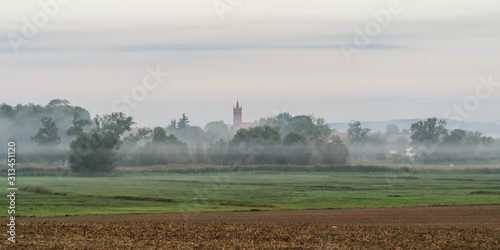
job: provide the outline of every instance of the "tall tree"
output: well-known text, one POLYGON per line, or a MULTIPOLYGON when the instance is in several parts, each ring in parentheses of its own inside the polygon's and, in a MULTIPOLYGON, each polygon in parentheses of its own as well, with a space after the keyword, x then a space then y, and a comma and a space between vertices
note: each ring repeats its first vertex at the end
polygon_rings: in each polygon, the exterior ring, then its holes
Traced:
POLYGON ((346 164, 349 160, 349 152, 347 148, 342 141, 338 136, 333 136, 332 141, 323 146, 322 149, 323 163, 330 164, 346 164))
POLYGON ((241 129, 237 131, 236 135, 233 136, 232 142, 238 145, 242 143, 248 145, 275 145, 279 144, 281 140, 279 132, 279 128, 275 127, 266 126, 262 127, 258 126, 259 127, 255 127, 247 129, 241 129))
POLYGON ((467 131, 466 131, 459 129, 453 129, 455 130, 451 130, 449 134, 443 136, 442 142, 445 144, 457 146, 455 145, 461 145, 463 144, 466 137, 467 131))
POLYGON ((109 115, 107 114, 101 117, 97 115, 94 119, 95 124, 97 128, 100 132, 104 134, 111 133, 115 134, 116 136, 120 136, 124 132, 130 130, 132 125, 135 124, 132 117, 128 116, 121 112, 116 112, 109 115))
POLYGON ((160 127, 155 127, 152 132, 152 142, 156 144, 160 143, 164 143, 167 141, 168 137, 164 128, 160 127))
POLYGON ((386 129, 384 134, 387 138, 388 137, 392 135, 398 135, 400 132, 400 130, 398 126, 393 124, 388 124, 386 127, 386 129))
POLYGON ((91 121, 84 119, 80 119, 80 114, 75 112, 73 119, 73 126, 68 129, 67 131, 67 135, 70 136, 76 136, 82 133, 83 131, 83 127, 84 127, 91 124, 91 121))
POLYGON ((178 126, 179 129, 183 129, 187 127, 190 121, 189 121, 188 117, 184 114, 182 114, 182 118, 179 119, 178 126))
POLYGON ((56 145, 60 143, 61 139, 58 135, 58 129, 54 121, 49 117, 44 117, 41 119, 42 125, 42 127, 40 128, 35 136, 31 137, 32 140, 37 142, 40 144, 45 145, 49 144, 56 145))
POLYGON ((168 131, 172 132, 176 130, 177 128, 177 123, 176 119, 171 119, 171 121, 168 127, 167 128, 168 131))
POLYGON ((346 139, 348 143, 353 144, 360 144, 364 143, 368 139, 367 135, 371 130, 368 128, 363 128, 361 127, 361 123, 358 121, 353 121, 351 122, 350 122, 348 126, 349 126, 347 133, 347 137, 346 139))
POLYGON ((289 146, 296 144, 303 145, 307 145, 307 141, 304 135, 294 132, 290 132, 284 137, 283 142, 284 145, 289 146))
POLYGON ((441 139, 442 136, 446 135, 448 131, 445 127, 447 122, 443 120, 438 121, 436 117, 430 118, 424 121, 420 121, 412 124, 410 128, 411 134, 411 138, 415 143, 419 143, 428 146, 437 144, 441 139))
POLYGON ((212 142, 216 141, 220 139, 224 139, 227 140, 230 134, 230 131, 229 126, 222 121, 214 121, 207 123, 204 130, 205 132, 205 137, 208 142, 212 142))
POLYGON ((103 134, 97 130, 93 130, 89 133, 82 133, 74 140, 70 144, 70 150, 68 154, 68 160, 71 170, 82 175, 93 175, 110 172, 115 168, 117 160, 117 152, 120 146, 119 137, 112 133, 103 134))
POLYGON ((71 104, 68 100, 62 99, 54 99, 50 101, 47 105, 47 107, 64 106, 70 105, 71 104))
POLYGON ((96 128, 87 133, 80 133, 77 138, 70 143, 70 151, 68 154, 68 160, 70 164, 70 168, 75 172, 85 175, 112 171, 116 165, 118 158, 118 151, 122 143, 119 136, 125 131, 130 130, 131 125, 134 124, 132 117, 126 117, 125 113, 117 113, 107 114, 101 117, 97 115, 94 119, 96 128))
POLYGON ((2 103, 2 105, 0 105, 0 116, 9 117, 13 115, 14 114, 14 110, 13 107, 5 103, 2 103))

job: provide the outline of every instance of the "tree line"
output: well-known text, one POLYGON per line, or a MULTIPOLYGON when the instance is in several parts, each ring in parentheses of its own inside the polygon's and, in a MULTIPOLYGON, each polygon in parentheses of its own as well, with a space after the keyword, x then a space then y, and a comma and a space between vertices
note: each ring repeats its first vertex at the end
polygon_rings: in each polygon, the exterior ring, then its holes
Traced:
POLYGON ((178 163, 223 164, 221 165, 240 164, 310 164, 314 163, 323 164, 343 164, 348 162, 349 154, 346 147, 339 138, 331 136, 331 131, 322 119, 314 119, 310 116, 292 116, 286 113, 273 118, 262 119, 256 127, 234 131, 226 124, 221 121, 208 122, 204 129, 189 125, 189 120, 184 113, 178 121, 172 120, 170 125, 165 128, 160 127, 139 129, 137 133, 124 139, 123 149, 120 153, 119 163, 125 165, 146 165, 178 163))
POLYGON ((412 124, 410 128, 401 130, 395 125, 389 124, 384 133, 378 131, 372 133, 370 129, 362 127, 360 121, 354 121, 349 124, 347 136, 344 140, 353 160, 370 162, 377 161, 383 161, 391 163, 410 163, 433 164, 451 163, 484 164, 498 163, 500 160, 500 138, 495 139, 476 131, 467 131, 460 129, 454 129, 450 130, 446 128, 447 122, 434 117, 419 121, 412 124), (389 138, 398 138, 390 143, 389 138), (392 146, 392 150, 388 150, 388 146, 392 146))
POLYGON ((133 118, 122 113, 113 113, 91 118, 89 112, 81 107, 73 106, 66 100, 56 99, 43 106, 33 104, 10 106, 4 103, 0 107, 0 115, 2 136, 8 135, 28 146, 19 153, 21 162, 28 162, 63 165, 68 164, 73 171, 87 176, 99 172, 110 172, 117 164, 135 166, 177 163, 186 164, 190 163, 227 165, 238 164, 278 164, 282 165, 335 164, 345 164, 351 161, 359 162, 428 163, 454 162, 487 163, 500 160, 500 141, 476 132, 454 129, 449 132, 446 128, 446 121, 430 118, 412 124, 410 128, 401 130, 395 125, 388 125, 385 132, 373 132, 367 128, 363 128, 359 121, 351 121, 346 136, 342 139, 330 129, 323 118, 316 118, 310 115, 301 115, 293 116, 288 113, 282 113, 273 117, 261 118, 255 127, 236 131, 222 121, 214 121, 206 124, 204 128, 190 125, 189 119, 184 113, 178 120, 173 118, 167 127, 141 128, 133 134, 125 135, 135 123, 133 118), (408 148, 413 150, 413 154, 408 155, 408 148))

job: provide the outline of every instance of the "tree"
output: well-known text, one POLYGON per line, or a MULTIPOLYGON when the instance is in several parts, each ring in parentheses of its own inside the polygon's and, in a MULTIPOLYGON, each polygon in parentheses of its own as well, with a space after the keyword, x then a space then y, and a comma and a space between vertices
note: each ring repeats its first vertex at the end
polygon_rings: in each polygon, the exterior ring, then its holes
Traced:
POLYGON ((361 127, 361 123, 358 121, 351 121, 348 126, 349 126, 347 133, 346 141, 350 143, 351 144, 360 144, 365 143, 367 139, 367 135, 371 130, 368 128, 363 128, 361 127))
POLYGON ((97 130, 94 130, 89 133, 81 133, 75 140, 70 143, 70 150, 68 154, 69 167, 75 172, 84 175, 93 175, 101 173, 111 172, 115 167, 117 159, 117 152, 120 146, 119 137, 113 133, 108 133, 104 134, 97 130))
POLYGON ((206 156, 205 150, 202 143, 197 143, 194 148, 193 153, 194 158, 197 163, 205 163, 207 159, 206 156))
POLYGON ((332 131, 326 123, 324 118, 317 118, 315 124, 312 129, 313 130, 310 137, 310 140, 319 142, 324 143, 328 140, 332 132, 332 131))
POLYGON ((492 137, 488 136, 483 136, 480 138, 482 145, 489 145, 493 143, 494 141, 494 139, 492 137))
POLYGON ((107 114, 101 117, 97 115, 94 119, 94 123, 99 131, 104 134, 112 133, 116 135, 116 136, 120 136, 124 132, 130 130, 132 125, 135 124, 132 117, 126 117, 125 113, 120 112, 116 112, 109 115, 107 114))
POLYGON ((230 132, 229 126, 222 121, 213 121, 206 124, 206 125, 204 129, 205 133, 205 139, 209 142, 218 141, 216 140, 223 139, 228 139, 230 132))
POLYGON ((283 151, 283 156, 284 160, 280 163, 297 164, 309 164, 312 155, 305 136, 302 134, 295 132, 290 132, 284 137, 283 142, 284 147, 282 147, 283 151))
POLYGON ((349 152, 347 148, 342 141, 338 136, 333 136, 332 141, 323 146, 322 154, 323 156, 323 163, 330 164, 345 164, 348 162, 349 158, 349 152))
POLYGON ((383 146, 387 144, 387 138, 379 131, 375 132, 369 133, 367 135, 366 142, 370 145, 372 145, 383 146))
POLYGON ((437 144, 440 140, 442 136, 446 135, 448 131, 445 127, 447 122, 443 120, 438 121, 436 117, 430 118, 424 121, 420 121, 412 124, 410 128, 411 134, 411 138, 415 143, 419 143, 428 146, 437 144))
POLYGON ((243 143, 248 145, 252 144, 267 145, 274 145, 278 144, 281 140, 279 132, 279 128, 267 126, 262 127, 258 126, 259 127, 255 127, 247 129, 241 129, 237 131, 236 135, 233 136, 232 143, 239 144, 243 143))
POLYGON ((387 138, 388 137, 392 135, 398 135, 400 132, 399 127, 397 125, 391 124, 389 124, 386 126, 386 130, 384 134, 387 138))
POLYGON ((155 127, 152 132, 152 142, 155 144, 161 143, 165 143, 168 139, 165 129, 164 129, 161 127, 155 127))
POLYGON ((182 118, 180 118, 177 126, 179 129, 183 129, 189 126, 190 125, 188 125, 190 121, 189 121, 188 117, 184 114, 182 114, 182 118))
POLYGON ((263 126, 280 127, 279 132, 282 137, 286 136, 289 132, 295 132, 304 135, 309 142, 318 141, 324 143, 327 141, 332 131, 325 122, 324 118, 319 118, 315 119, 312 115, 307 116, 305 115, 292 116, 288 113, 281 113, 276 116, 269 118, 260 118, 258 125, 263 126))
POLYGON ((305 136, 301 134, 295 132, 291 132, 287 134, 283 140, 283 144, 287 146, 290 146, 296 144, 300 144, 304 145, 308 143, 307 142, 305 136))
POLYGON ((460 145, 464 144, 464 141, 466 137, 467 133, 467 131, 459 129, 454 129, 448 134, 444 135, 442 140, 443 144, 452 145, 460 145))
POLYGON ((302 115, 298 116, 294 116, 292 119, 290 126, 292 130, 289 132, 296 132, 301 133, 308 137, 312 136, 314 132, 314 127, 315 125, 313 121, 313 117, 311 116, 302 115))
POLYGON ((231 141, 231 145, 234 146, 233 150, 234 150, 239 161, 247 161, 248 163, 259 164, 270 164, 275 163, 276 157, 279 153, 279 149, 278 144, 280 144, 281 140, 278 127, 273 127, 267 126, 261 127, 257 126, 249 129, 239 129, 231 141))
POLYGON ((230 154, 230 148, 229 144, 222 139, 219 139, 219 140, 212 143, 210 145, 207 149, 207 154, 209 159, 212 163, 219 164, 228 164, 230 160, 231 155, 230 154))
POLYGON ((287 122, 291 122, 293 118, 289 113, 285 112, 279 114, 275 117, 278 119, 283 120, 287 122))
POLYGON ((83 127, 91 124, 91 121, 84 119, 80 119, 80 114, 75 112, 73 119, 73 126, 68 129, 67 131, 67 135, 70 136, 76 136, 82 133, 83 131, 83 127))
POLYGON ((42 145, 45 145, 50 144, 55 145, 59 144, 61 139, 58 135, 58 129, 54 121, 49 117, 44 117, 41 119, 42 125, 42 127, 40 128, 35 136, 31 137, 32 140, 37 142, 42 145))
POLYGON ((71 104, 68 100, 62 99, 54 99, 50 101, 47 105, 47 107, 64 106, 70 105, 71 104))
POLYGON ((5 103, 2 103, 1 107, 0 105, 0 117, 2 116, 6 117, 10 117, 14 114, 14 110, 13 107, 5 103))
POLYGON ((177 128, 177 123, 176 119, 171 119, 171 122, 167 128, 167 131, 172 132, 174 132, 177 128))
POLYGON ((130 126, 134 123, 132 117, 127 117, 122 112, 109 115, 105 115, 101 117, 97 115, 94 119, 96 126, 90 133, 80 133, 77 138, 70 143, 70 151, 68 154, 68 160, 72 171, 86 175, 112 171, 114 168, 118 159, 118 151, 122 143, 119 136, 125 131, 130 130, 130 126))
POLYGON ((198 126, 188 126, 183 129, 177 132, 176 134, 180 140, 192 145, 203 141, 204 136, 204 132, 203 129, 198 126))
POLYGON ((127 144, 132 144, 129 146, 135 146, 137 142, 138 142, 144 139, 149 138, 152 134, 153 130, 148 127, 144 128, 139 128, 137 133, 133 134, 130 135, 124 138, 123 137, 123 142, 127 144))

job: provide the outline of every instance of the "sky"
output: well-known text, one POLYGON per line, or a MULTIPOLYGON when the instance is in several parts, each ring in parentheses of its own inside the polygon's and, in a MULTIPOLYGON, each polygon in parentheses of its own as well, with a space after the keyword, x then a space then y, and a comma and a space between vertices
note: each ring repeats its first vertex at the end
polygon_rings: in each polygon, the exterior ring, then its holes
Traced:
POLYGON ((232 108, 238 100, 243 107, 243 121, 251 122, 286 111, 294 115, 307 114, 325 118, 327 122, 368 121, 435 117, 459 119, 474 122, 495 122, 500 111, 500 2, 493 0, 387 1, 279 0, 145 0, 139 1, 117 0, 52 0, 24 1, 0 0, 0 101, 11 105, 32 103, 44 105, 54 98, 64 99, 89 110, 93 116, 122 111, 134 117, 138 126, 167 126, 172 118, 180 118, 184 112, 190 119, 192 125, 204 126, 207 122, 221 120, 232 124, 232 108))

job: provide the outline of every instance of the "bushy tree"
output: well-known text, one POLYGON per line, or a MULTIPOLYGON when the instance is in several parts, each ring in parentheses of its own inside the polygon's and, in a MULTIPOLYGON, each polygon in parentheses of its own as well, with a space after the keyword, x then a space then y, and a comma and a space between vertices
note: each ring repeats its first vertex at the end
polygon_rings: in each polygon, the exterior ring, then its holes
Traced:
POLYGON ((312 115, 302 115, 292 116, 288 113, 284 112, 286 113, 281 113, 274 117, 268 118, 260 118, 258 125, 263 126, 278 127, 280 135, 283 137, 292 132, 295 132, 304 135, 309 142, 322 141, 323 143, 327 141, 330 134, 331 134, 331 130, 325 122, 324 118, 319 118, 315 119, 312 115))
POLYGON ((58 135, 58 129, 54 121, 49 117, 45 117, 41 119, 42 125, 42 126, 38 131, 36 135, 31 138, 32 140, 37 142, 42 145, 55 145, 59 144, 61 139, 58 135))
POLYGON ((322 154, 323 158, 323 162, 321 163, 332 164, 345 164, 348 162, 349 158, 349 152, 347 148, 342 141, 338 136, 333 136, 332 141, 323 146, 322 154))
POLYGON ((177 123, 176 119, 171 119, 171 121, 169 125, 167 126, 166 130, 171 133, 174 133, 176 131, 177 127, 177 123))
POLYGON ((69 165, 72 171, 83 175, 92 175, 112 171, 116 165, 117 157, 117 152, 120 146, 120 142, 119 137, 112 133, 108 133, 104 134, 94 129, 91 133, 81 133, 75 140, 70 143, 70 151, 68 154, 68 159, 69 165))
POLYGON ((446 135, 448 131, 445 127, 447 122, 444 120, 438 120, 434 117, 435 118, 429 118, 424 121, 420 121, 412 124, 410 128, 411 134, 411 138, 415 144, 420 144, 426 146, 431 146, 436 144, 440 142, 442 136, 446 135))
POLYGON ((66 106, 69 106, 71 104, 68 100, 62 99, 54 99, 50 101, 47 105, 47 107, 66 106))
POLYGON ((93 175, 112 171, 116 165, 118 158, 117 152, 122 143, 119 136, 126 130, 130 130, 130 126, 134 123, 132 117, 127 117, 122 113, 112 113, 111 115, 97 116, 93 119, 97 127, 88 133, 82 133, 74 140, 70 144, 70 151, 67 155, 71 170, 83 175, 93 175))
POLYGON ((348 126, 347 136, 346 136, 345 140, 349 149, 352 158, 355 159, 368 160, 366 159, 370 157, 366 149, 370 138, 368 134, 371 130, 368 128, 362 128, 360 121, 351 121, 348 126))
POLYGON ((116 135, 116 136, 120 136, 124 132, 130 130, 132 125, 135 124, 132 117, 128 116, 121 112, 116 112, 109 115, 107 114, 101 117, 98 115, 94 118, 94 122, 97 128, 101 133, 105 134, 112 133, 116 135))
POLYGON ((73 126, 68 129, 67 131, 67 135, 70 136, 76 136, 82 133, 83 131, 83 127, 84 127, 91 124, 91 121, 84 119, 80 119, 80 114, 75 112, 73 119, 73 126))
POLYGON ((368 138, 368 134, 371 130, 368 128, 363 128, 361 127, 361 123, 358 121, 354 121, 350 122, 348 126, 349 126, 347 133, 346 141, 351 144, 361 144, 366 143, 366 142, 368 138))
POLYGON ((275 145, 279 144, 281 140, 279 132, 279 128, 275 127, 265 126, 262 127, 258 126, 253 128, 245 129, 241 129, 237 131, 232 140, 233 144, 246 144, 247 146, 254 145, 275 145))
POLYGON ((152 132, 152 142, 155 144, 161 143, 165 143, 168 139, 168 135, 167 137, 166 132, 162 127, 155 127, 152 132))
POLYGON ((450 133, 443 136, 442 143, 444 144, 451 145, 455 145, 455 146, 459 145, 463 145, 465 142, 467 131, 459 129, 455 129, 451 131, 450 132, 450 133))
POLYGON ((230 132, 229 126, 222 121, 213 121, 206 124, 204 130, 205 134, 205 138, 209 143, 212 142, 216 141, 220 139, 224 139, 226 140, 229 138, 230 132))
POLYGON ((290 146, 296 144, 302 145, 306 145, 307 143, 307 141, 304 135, 295 132, 291 132, 287 134, 283 140, 283 144, 287 146, 290 146))
POLYGON ((177 131, 176 135, 179 139, 180 140, 186 142, 190 145, 194 145, 203 141, 204 137, 204 131, 198 126, 188 126, 183 129, 177 131))
POLYGON ((387 138, 388 137, 392 135, 398 135, 400 132, 399 127, 397 125, 391 124, 389 124, 386 126, 386 130, 384 134, 387 138))
POLYGON ((223 139, 219 139, 219 140, 214 142, 209 145, 206 151, 207 153, 208 159, 209 159, 211 163, 224 165, 233 163, 232 162, 231 156, 231 148, 228 142, 224 141, 223 139))
POLYGON ((15 112, 13 107, 5 103, 2 103, 2 105, 0 105, 0 117, 6 117, 10 118, 15 112))
POLYGON ((249 162, 256 164, 274 163, 275 159, 275 156, 279 154, 279 148, 277 147, 281 142, 279 131, 279 128, 267 126, 262 127, 258 126, 251 128, 238 130, 231 141, 231 144, 235 146, 238 151, 236 154, 238 155, 242 162, 249 162))

